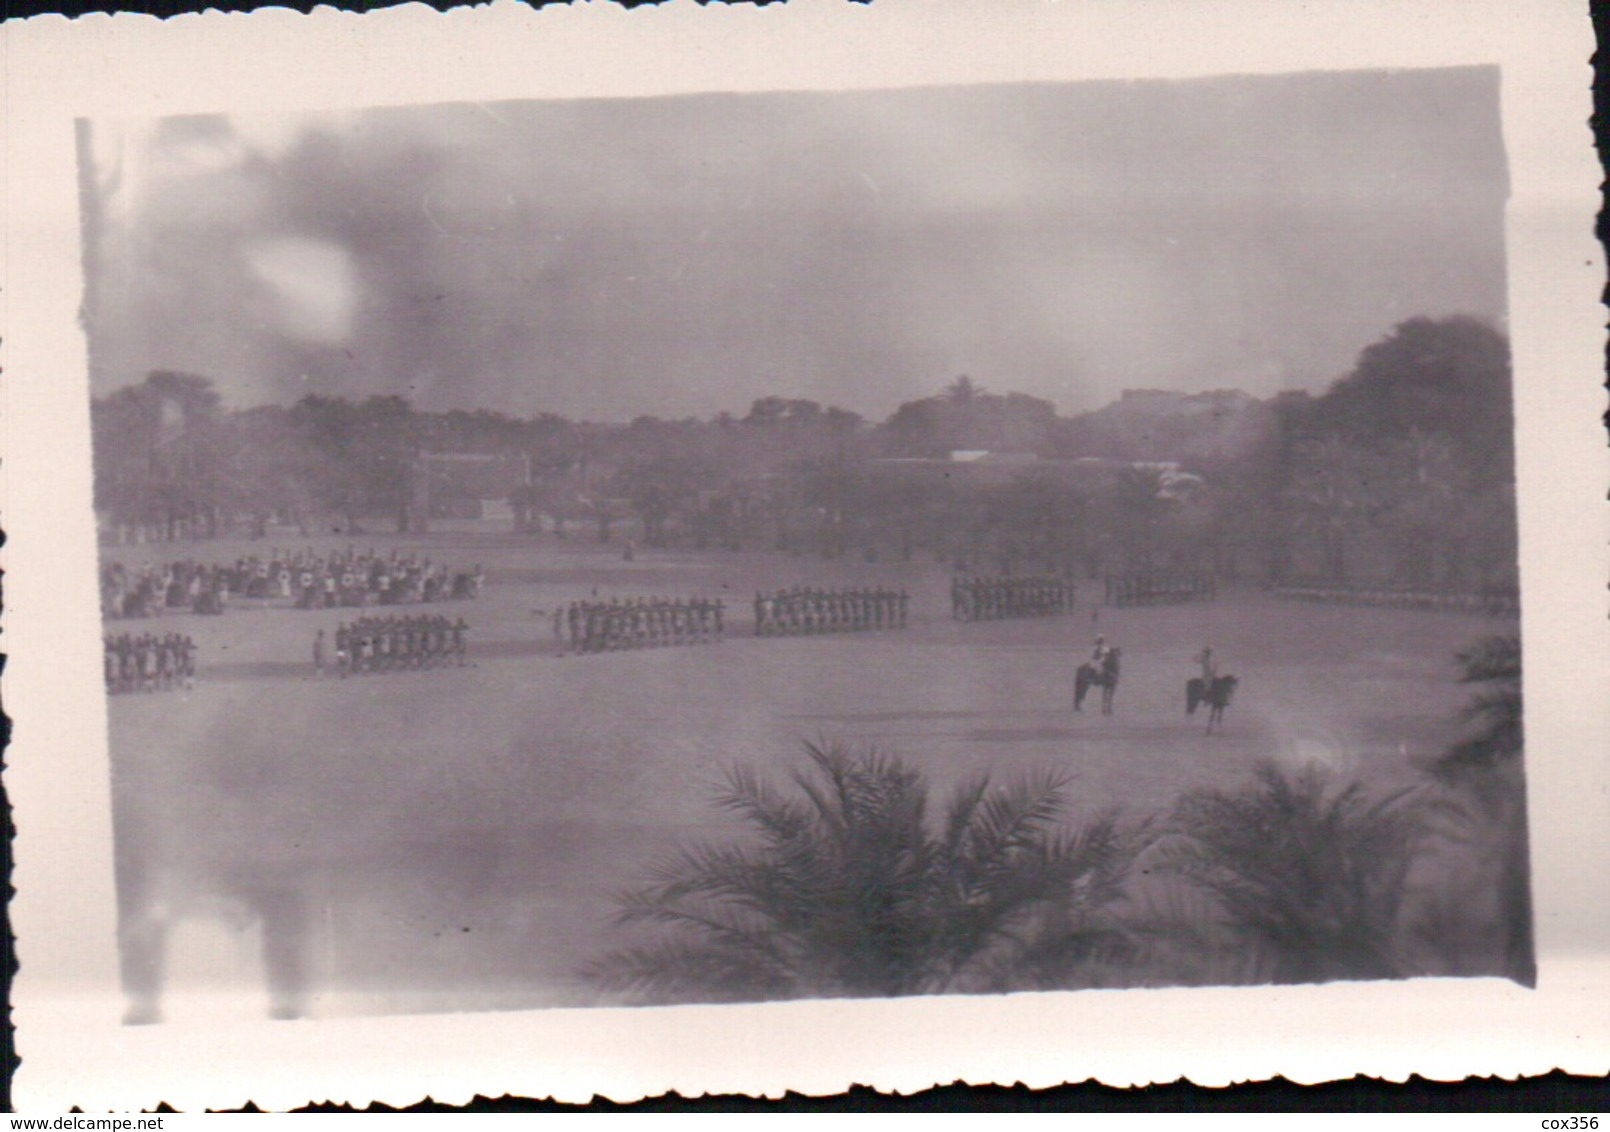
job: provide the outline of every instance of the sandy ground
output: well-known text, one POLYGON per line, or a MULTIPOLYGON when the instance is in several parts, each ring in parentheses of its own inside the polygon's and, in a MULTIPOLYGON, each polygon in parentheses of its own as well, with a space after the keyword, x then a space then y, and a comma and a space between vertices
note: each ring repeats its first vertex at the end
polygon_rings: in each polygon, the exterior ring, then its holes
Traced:
MULTIPOLYGON (((1095 585, 1074 616, 965 625, 950 621, 947 573, 934 563, 827 563, 784 556, 641 552, 628 564, 615 546, 448 532, 410 543, 459 568, 484 563, 490 580, 480 599, 431 607, 471 623, 470 667, 339 679, 313 677, 310 648, 316 628, 332 634, 340 613, 236 608, 221 618, 178 614, 110 627, 189 631, 200 644, 200 681, 194 690, 112 697, 111 729, 122 884, 145 883, 177 924, 169 966, 173 993, 203 980, 262 985, 253 915, 286 898, 299 905, 293 934, 308 957, 312 1012, 513 1008, 589 1001, 576 970, 611 943, 611 897, 678 842, 732 832, 708 801, 725 768, 743 762, 781 775, 798 766, 804 738, 873 743, 921 765, 942 788, 985 767, 1002 779, 1027 768, 1056 767, 1076 774, 1077 814, 1116 804, 1137 817, 1165 811, 1185 788, 1239 783, 1257 759, 1322 763, 1386 789, 1412 777, 1412 760, 1442 750, 1457 733, 1456 714, 1467 693, 1454 683, 1453 652, 1512 623, 1455 615, 1299 605, 1234 590, 1213 604, 1094 611, 1095 585), (596 589, 601 596, 721 594, 730 606, 725 644, 563 657, 541 612, 596 589), (795 584, 904 584, 914 596, 908 630, 800 639, 753 639, 748 614, 755 588, 795 584), (1191 656, 1206 642, 1242 683, 1222 732, 1209 737, 1182 710, 1191 656), (1125 650, 1116 715, 1071 712, 1071 677, 1098 630, 1125 650)), ((196 546, 206 561, 264 550, 264 543, 196 546)), ((108 551, 127 563, 173 551, 142 546, 108 551)))

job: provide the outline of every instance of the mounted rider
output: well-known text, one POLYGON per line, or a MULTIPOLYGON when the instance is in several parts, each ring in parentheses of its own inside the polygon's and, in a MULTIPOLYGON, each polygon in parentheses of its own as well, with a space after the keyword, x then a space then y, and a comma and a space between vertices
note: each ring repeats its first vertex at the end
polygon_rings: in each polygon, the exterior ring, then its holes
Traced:
POLYGON ((1111 715, 1114 694, 1118 684, 1119 649, 1108 644, 1104 635, 1097 635, 1090 659, 1079 666, 1075 674, 1074 711, 1080 711, 1088 689, 1094 687, 1102 689, 1102 715, 1111 715))
POLYGON ((1205 704, 1209 709, 1207 734, 1212 734, 1214 725, 1222 721, 1223 715, 1235 691, 1238 681, 1234 675, 1220 675, 1218 663, 1210 646, 1205 647, 1191 659, 1199 666, 1200 678, 1194 677, 1187 682, 1186 693, 1186 715, 1194 714, 1198 706, 1205 704))
POLYGON ((1106 641, 1104 635, 1098 634, 1095 639, 1093 652, 1090 660, 1091 665, 1098 673, 1105 670, 1109 657, 1114 650, 1106 641))

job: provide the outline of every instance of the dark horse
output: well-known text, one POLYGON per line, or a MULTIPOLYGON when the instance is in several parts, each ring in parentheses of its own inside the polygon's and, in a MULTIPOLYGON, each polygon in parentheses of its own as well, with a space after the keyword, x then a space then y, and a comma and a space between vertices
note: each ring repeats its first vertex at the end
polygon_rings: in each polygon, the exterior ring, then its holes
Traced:
POLYGON ((1234 675, 1215 677, 1209 688, 1201 678, 1189 679, 1186 688, 1186 699, 1187 715, 1194 715, 1199 705, 1206 703, 1209 707, 1207 734, 1211 734, 1214 724, 1222 722, 1224 711, 1233 697, 1238 681, 1234 675))
POLYGON ((1107 652, 1099 668, 1092 662, 1082 663, 1077 670, 1075 681, 1074 711, 1082 711, 1082 704, 1090 688, 1094 686, 1102 689, 1102 714, 1110 716, 1113 712, 1113 702, 1120 675, 1120 649, 1114 648, 1107 652))

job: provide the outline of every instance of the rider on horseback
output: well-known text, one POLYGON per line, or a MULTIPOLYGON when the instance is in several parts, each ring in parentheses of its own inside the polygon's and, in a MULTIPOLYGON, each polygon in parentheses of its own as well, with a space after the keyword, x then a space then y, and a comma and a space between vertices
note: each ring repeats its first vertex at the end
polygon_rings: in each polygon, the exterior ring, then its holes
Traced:
POLYGON ((1200 666, 1200 678, 1193 678, 1187 682, 1186 695, 1186 715, 1193 715, 1201 703, 1209 706, 1208 733, 1212 734, 1214 725, 1220 722, 1237 685, 1237 678, 1231 674, 1221 677, 1211 647, 1206 646, 1192 660, 1200 666))
POLYGON ((1095 646, 1090 660, 1080 665, 1075 676, 1074 710, 1081 710, 1086 691, 1092 687, 1102 688, 1102 710, 1105 715, 1112 715, 1112 700, 1118 681, 1119 650, 1108 645, 1103 635, 1095 637, 1095 646))

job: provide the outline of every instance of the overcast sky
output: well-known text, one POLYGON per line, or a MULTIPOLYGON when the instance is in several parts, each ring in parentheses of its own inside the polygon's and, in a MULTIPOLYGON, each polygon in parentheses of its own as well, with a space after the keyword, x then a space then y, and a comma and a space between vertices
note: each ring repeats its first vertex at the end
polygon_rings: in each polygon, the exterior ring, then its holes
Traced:
POLYGON ((323 394, 403 393, 424 409, 481 408, 597 419, 715 414, 772 393, 839 404, 876 419, 966 373, 988 389, 1045 396, 1066 413, 1099 407, 1127 388, 1318 389, 1349 369, 1360 350, 1409 316, 1470 313, 1501 324, 1504 311, 1503 206, 1508 189, 1494 68, 1156 82, 959 87, 873 93, 736 95, 431 106, 270 119, 206 118, 95 124, 91 148, 101 221, 86 225, 93 390, 99 395, 161 367, 208 375, 234 406, 323 394))

